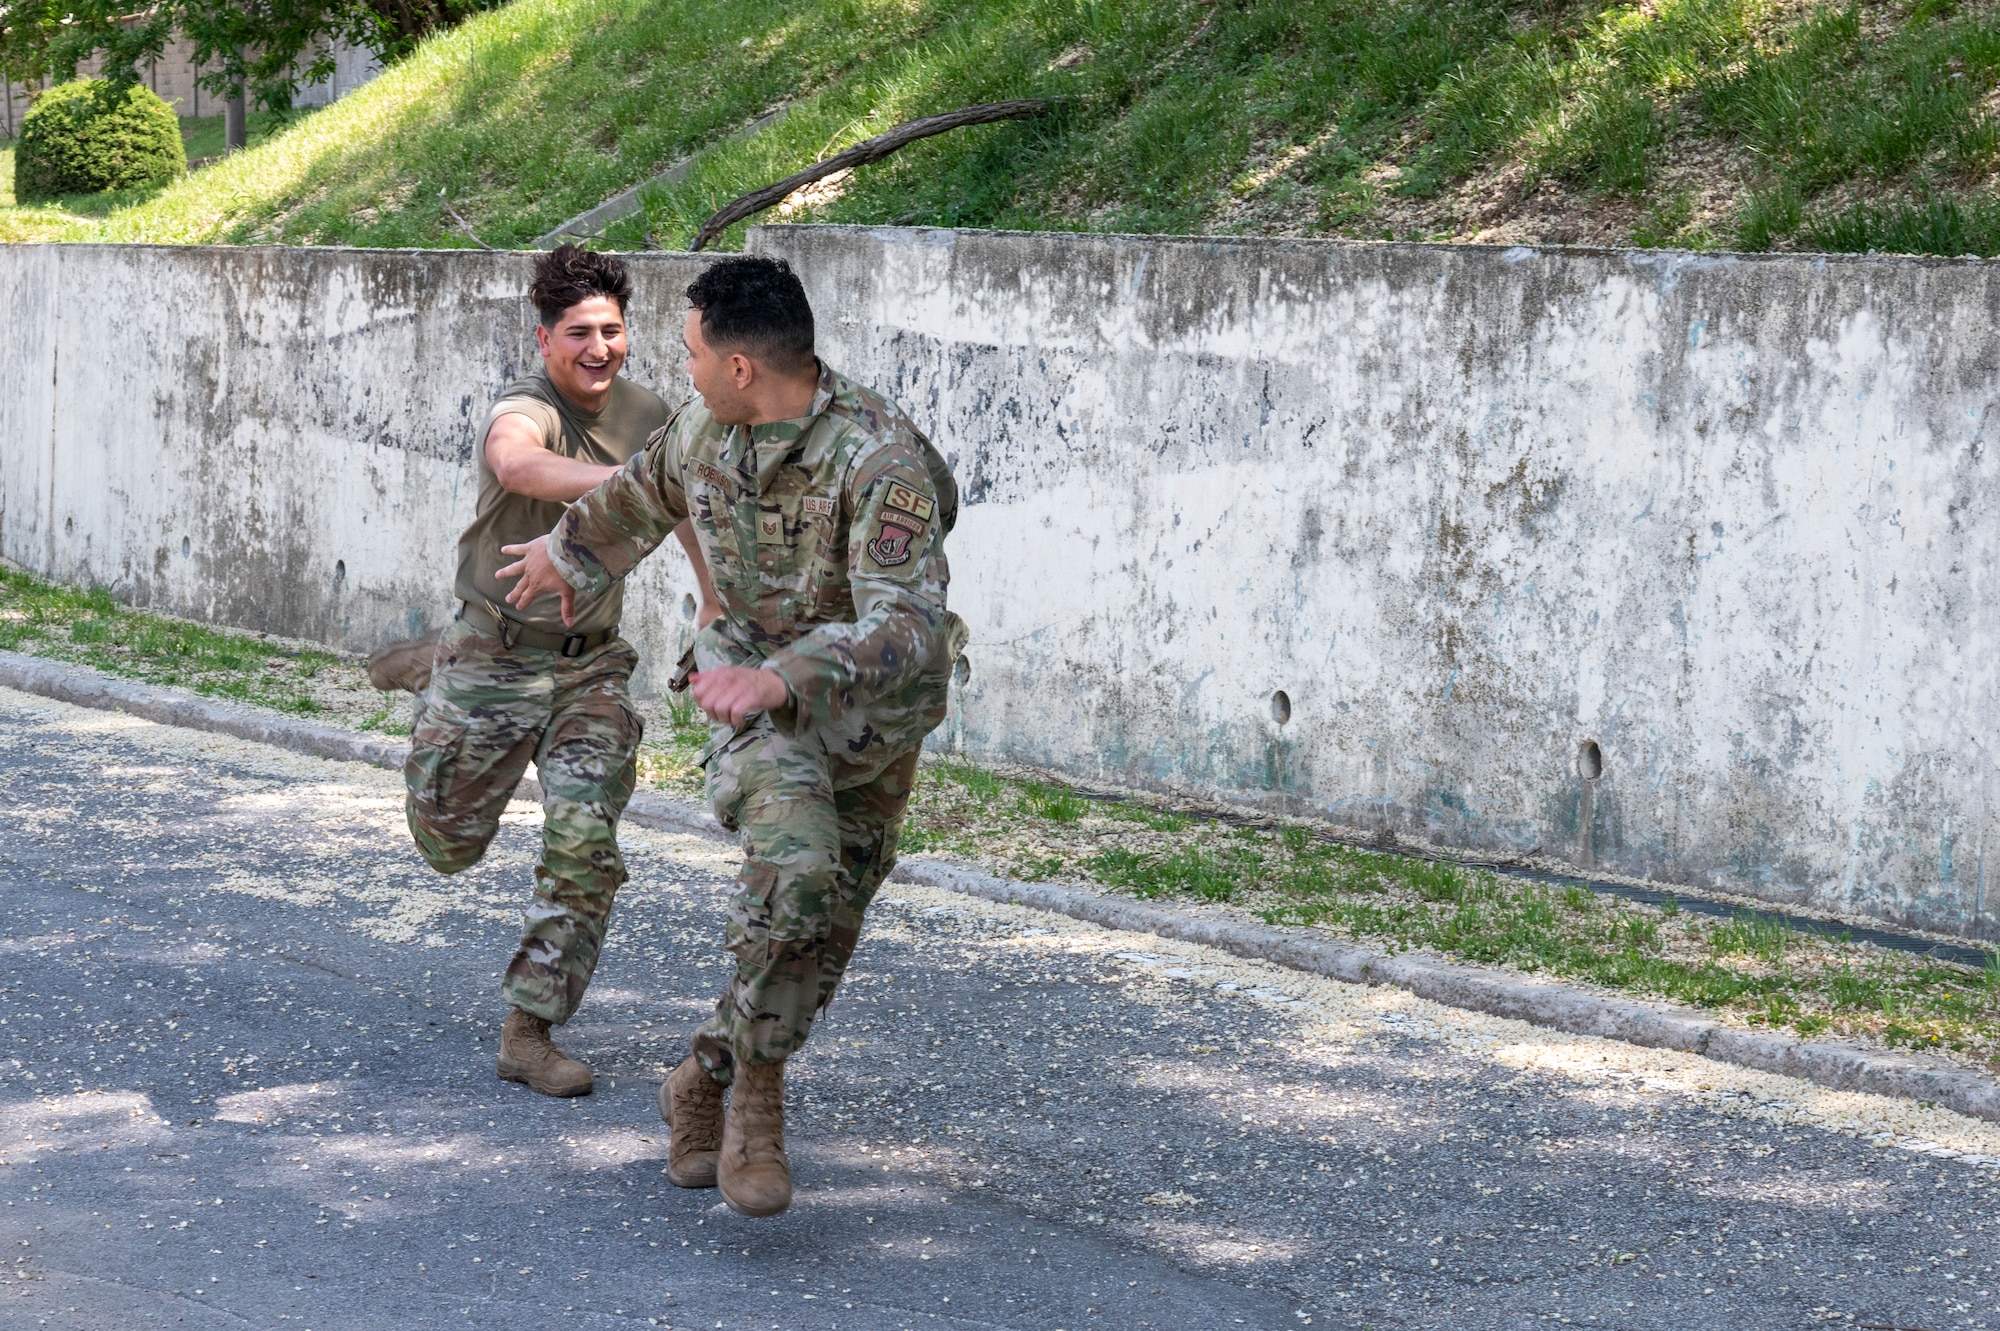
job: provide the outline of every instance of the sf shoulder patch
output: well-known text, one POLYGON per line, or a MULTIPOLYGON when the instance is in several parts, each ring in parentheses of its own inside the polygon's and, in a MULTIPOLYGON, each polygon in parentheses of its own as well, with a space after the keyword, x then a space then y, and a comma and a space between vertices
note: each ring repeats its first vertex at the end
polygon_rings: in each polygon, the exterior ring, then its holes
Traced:
POLYGON ((893 571, 910 564, 927 531, 935 510, 935 501, 908 485, 893 481, 884 493, 882 505, 876 514, 874 535, 866 542, 866 557, 881 571, 893 571))
POLYGON ((891 484, 884 498, 885 505, 902 511, 913 517, 920 523, 929 523, 935 511, 934 500, 899 482, 891 484))

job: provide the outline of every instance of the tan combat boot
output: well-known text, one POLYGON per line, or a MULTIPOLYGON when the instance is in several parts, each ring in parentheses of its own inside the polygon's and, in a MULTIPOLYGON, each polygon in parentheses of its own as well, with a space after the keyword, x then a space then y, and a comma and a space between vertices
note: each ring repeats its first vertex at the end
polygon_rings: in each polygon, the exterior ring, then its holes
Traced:
POLYGON ((658 1100, 661 1117, 671 1129, 666 1173, 672 1183, 683 1188, 708 1188, 716 1186, 718 1151, 722 1134, 724 1087, 714 1079, 697 1058, 690 1054, 661 1085, 658 1100))
POLYGON ((423 636, 390 644, 379 649, 369 657, 368 671, 371 684, 379 691, 390 692, 401 690, 420 695, 427 687, 431 677, 433 660, 441 634, 434 632, 423 636))
POLYGON ((757 1217, 773 1216, 787 1209, 792 1199, 792 1182, 783 1141, 783 1063, 757 1064, 737 1061, 724 1122, 718 1168, 718 1186, 727 1205, 741 1215, 757 1217))
POLYGON ((554 1097, 572 1097, 590 1093, 593 1088, 592 1074, 586 1065, 565 1055, 554 1044, 549 1036, 550 1022, 515 1008, 504 1021, 496 1072, 501 1079, 524 1083, 537 1092, 554 1097))

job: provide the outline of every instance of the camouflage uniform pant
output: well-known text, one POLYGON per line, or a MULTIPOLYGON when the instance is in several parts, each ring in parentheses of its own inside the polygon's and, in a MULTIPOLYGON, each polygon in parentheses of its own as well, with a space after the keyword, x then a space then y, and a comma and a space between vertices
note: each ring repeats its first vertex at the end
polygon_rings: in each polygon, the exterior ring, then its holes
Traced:
POLYGON ((804 1046, 816 1014, 829 1003, 859 940, 864 912, 894 863, 896 847, 919 756, 912 747, 854 785, 844 785, 844 767, 810 736, 787 737, 761 715, 712 754, 706 768, 710 800, 720 821, 743 835, 746 856, 729 905, 725 944, 737 957, 736 971, 694 1042, 697 1056, 718 1080, 728 1081, 734 1059, 764 1064, 783 1060, 804 1046))
POLYGON ((522 646, 510 648, 458 621, 446 632, 438 647, 431 684, 418 701, 419 715, 406 768, 408 823, 420 853, 440 873, 453 874, 481 860, 529 760, 536 764, 545 810, 542 852, 535 867, 535 900, 526 913, 521 945, 505 973, 502 992, 513 1006, 556 1023, 566 1022, 580 1004, 597 961, 616 891, 628 878, 616 838, 616 825, 633 792, 642 723, 630 705, 628 684, 637 654, 618 637, 576 658, 522 646))

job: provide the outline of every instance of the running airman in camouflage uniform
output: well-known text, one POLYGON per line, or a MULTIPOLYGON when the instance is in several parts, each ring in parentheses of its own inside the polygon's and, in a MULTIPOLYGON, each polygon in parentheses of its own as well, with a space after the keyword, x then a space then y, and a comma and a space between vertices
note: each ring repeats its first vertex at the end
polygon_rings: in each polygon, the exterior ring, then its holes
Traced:
POLYGON ((387 646, 371 658, 370 678, 381 688, 407 688, 417 695, 416 720, 406 769, 408 824, 420 853, 439 873, 456 873, 480 861, 530 760, 537 767, 545 811, 533 901, 501 988, 510 1008, 502 1021, 495 1073, 551 1096, 586 1094, 594 1085, 588 1066, 558 1049, 549 1033, 575 1014, 598 962, 616 893, 627 877, 615 830, 633 791, 641 724, 628 695, 637 654, 619 634, 623 586, 583 599, 548 596, 513 604, 515 585, 500 576, 516 547, 542 539, 572 501, 635 459, 671 416, 664 400, 621 374, 629 345, 625 319, 631 281, 621 259, 564 245, 538 258, 529 295, 541 318, 535 332, 541 367, 508 386, 490 410, 478 449, 479 493, 471 521, 460 536, 454 619, 441 635, 387 646))
POLYGON ((521 942, 505 972, 501 990, 511 1006, 557 1025, 567 1021, 583 998, 598 959, 615 894, 628 877, 616 838, 616 826, 634 789, 641 723, 629 700, 629 679, 638 657, 627 641, 614 635, 572 658, 555 649, 504 642, 499 632, 483 632, 461 617, 448 628, 437 647, 428 690, 421 695, 408 765, 407 821, 421 855, 440 873, 456 873, 481 860, 531 759, 535 764, 544 802, 543 850, 535 865, 535 897, 525 912, 521 942))
POLYGON ((568 510, 547 546, 556 570, 581 595, 598 594, 621 578, 683 519, 690 516, 724 613, 695 639, 696 666, 756 666, 778 672, 790 690, 788 704, 734 729, 716 722, 704 760, 708 793, 718 819, 744 837, 745 859, 730 906, 726 939, 737 969, 695 1042, 697 1056, 718 1081, 729 1081, 734 1063, 777 1064, 804 1045, 816 1014, 829 1001, 858 942, 863 913, 895 860, 895 848, 921 742, 944 719, 950 668, 962 644, 963 628, 945 609, 948 570, 942 540, 956 518, 957 492, 947 465, 898 406, 823 366, 808 415, 798 420, 725 428, 698 402, 681 410, 630 464, 568 510))

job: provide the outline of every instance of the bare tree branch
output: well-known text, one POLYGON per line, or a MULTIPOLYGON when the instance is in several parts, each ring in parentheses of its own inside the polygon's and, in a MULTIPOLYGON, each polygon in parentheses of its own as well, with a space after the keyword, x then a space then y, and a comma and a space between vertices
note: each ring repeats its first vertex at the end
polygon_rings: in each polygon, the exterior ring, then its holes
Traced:
POLYGON ((447 187, 440 187, 439 198, 442 206, 468 238, 481 249, 492 251, 494 248, 479 238, 469 222, 452 207, 447 198, 447 187))
POLYGON ((1052 106, 1046 99, 1022 99, 977 105, 906 122, 770 185, 744 195, 716 211, 700 228, 689 249, 698 252, 732 225, 777 204, 796 191, 837 172, 878 161, 910 143, 958 128, 1003 120, 1032 118, 1046 113, 1052 106))

